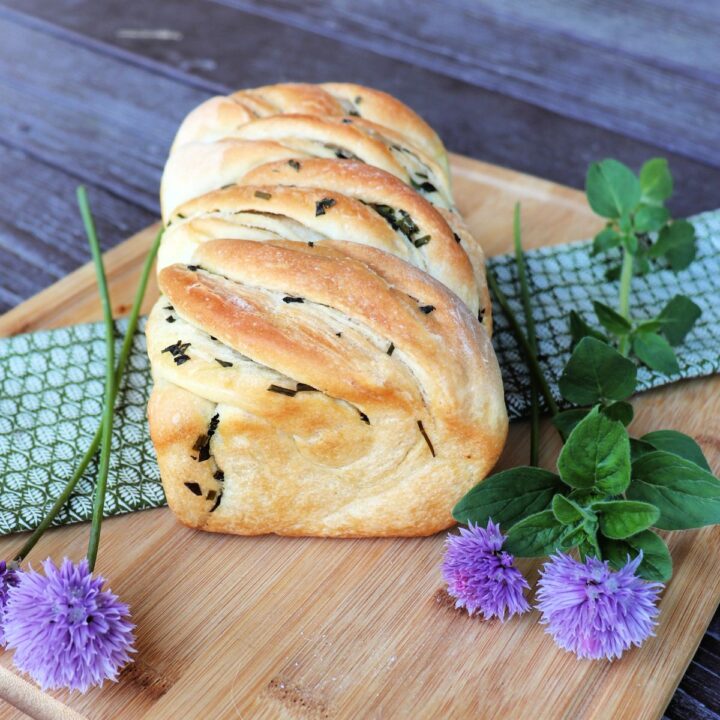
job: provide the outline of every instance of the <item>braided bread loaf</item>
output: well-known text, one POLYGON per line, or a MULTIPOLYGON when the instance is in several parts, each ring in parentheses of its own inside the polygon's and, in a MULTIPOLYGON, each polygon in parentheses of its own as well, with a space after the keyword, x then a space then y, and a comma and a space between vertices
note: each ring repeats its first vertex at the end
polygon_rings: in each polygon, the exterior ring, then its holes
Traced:
POLYGON ((489 338, 491 318, 482 251, 453 207, 446 152, 436 134, 404 104, 381 92, 351 84, 285 85, 248 90, 209 100, 189 114, 178 131, 163 177, 160 197, 166 230, 159 254, 160 299, 149 316, 146 335, 155 382, 149 406, 150 427, 168 503, 183 523, 219 533, 341 536, 426 535, 448 527, 455 501, 489 472, 502 449, 508 427, 500 375, 489 338))

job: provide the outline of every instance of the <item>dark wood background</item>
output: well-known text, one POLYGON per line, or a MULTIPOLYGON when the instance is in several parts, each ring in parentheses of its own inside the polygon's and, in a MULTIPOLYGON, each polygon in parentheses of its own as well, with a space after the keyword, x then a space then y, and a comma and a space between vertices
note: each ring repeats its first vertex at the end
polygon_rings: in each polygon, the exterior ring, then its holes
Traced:
MULTIPOLYGON (((667 156, 676 179, 673 213, 681 216, 720 206, 720 1, 709 0, 329 0, 0 0, 0 271, 0 312, 7 310, 84 263, 89 258, 75 205, 74 188, 80 182, 87 184, 105 249, 156 219, 160 173, 176 126, 188 111, 212 93, 283 81, 355 81, 391 91, 420 112, 439 132, 450 149, 580 188, 588 162, 609 155, 637 167, 650 156, 667 156)), ((720 719, 720 616, 716 616, 666 713, 668 718, 720 719)))

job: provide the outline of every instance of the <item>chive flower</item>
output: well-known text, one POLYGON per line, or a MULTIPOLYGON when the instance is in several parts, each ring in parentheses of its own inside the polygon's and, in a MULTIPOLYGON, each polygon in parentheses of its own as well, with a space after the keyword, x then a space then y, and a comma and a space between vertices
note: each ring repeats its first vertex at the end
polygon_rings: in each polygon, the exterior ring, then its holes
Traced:
POLYGON ((4 560, 0 562, 0 645, 4 646, 6 641, 4 631, 4 614, 7 603, 9 588, 17 584, 17 572, 14 568, 9 568, 4 560))
POLYGON ((469 523, 468 528, 459 528, 460 535, 447 535, 446 550, 442 566, 442 572, 449 594, 456 600, 455 607, 466 609, 470 615, 480 612, 487 619, 497 617, 502 621, 508 616, 525 613, 530 607, 522 592, 530 586, 514 564, 514 557, 502 549, 505 539, 498 526, 490 520, 486 529, 469 523))
POLYGON ((76 565, 66 558, 58 569, 49 558, 43 564, 45 575, 31 569, 16 575, 17 583, 9 587, 4 626, 7 647, 15 650, 13 661, 19 669, 29 674, 43 689, 68 688, 85 692, 93 685, 101 685, 105 679, 116 680, 119 669, 130 660, 133 638, 128 606, 118 601, 118 597, 108 590, 102 590, 104 578, 92 576, 86 559, 76 565))
POLYGON ((608 563, 589 556, 583 563, 563 553, 557 553, 544 566, 538 582, 537 607, 542 614, 541 620, 559 647, 574 653, 579 657, 591 659, 618 658, 633 645, 639 646, 653 633, 659 611, 655 605, 663 584, 646 582, 635 574, 642 559, 642 553, 617 571, 610 570, 608 563))

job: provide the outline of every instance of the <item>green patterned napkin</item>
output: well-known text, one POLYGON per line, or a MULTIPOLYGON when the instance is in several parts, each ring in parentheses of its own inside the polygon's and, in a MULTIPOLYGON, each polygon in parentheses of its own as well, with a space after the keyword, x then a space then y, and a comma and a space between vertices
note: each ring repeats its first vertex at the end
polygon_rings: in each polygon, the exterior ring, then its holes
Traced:
MULTIPOLYGON (((41 331, 0 340, 0 535, 36 527, 77 466, 93 438, 101 419, 105 372, 104 323, 88 323, 53 330, 41 331)), ((146 420, 146 407, 150 391, 149 363, 146 355, 143 319, 139 325, 117 400, 105 511, 108 516, 164 505, 165 500, 146 420)), ((92 512, 92 493, 98 458, 97 454, 65 508, 55 520, 58 525, 90 519, 92 512)), ((119 353, 126 320, 119 320, 117 324, 116 357, 119 353)))
MULTIPOLYGON (((101 419, 104 373, 104 324, 90 323, 54 330, 42 331, 0 340, 0 535, 34 528, 62 489, 90 443, 101 419)), ((681 373, 670 379, 641 367, 638 376, 640 388, 647 389, 685 378, 707 375, 720 372, 720 209, 692 218, 698 237, 698 256, 688 269, 677 274, 664 270, 633 279, 633 308, 637 315, 655 315, 677 292, 689 295, 702 309, 703 315, 686 339, 680 354, 681 373)), ((527 259, 541 362, 549 378, 557 378, 565 362, 570 342, 566 317, 571 308, 579 311, 593 323, 592 299, 614 304, 618 285, 604 281, 605 264, 590 255, 588 241, 527 252, 527 259)), ((150 373, 141 320, 117 402, 105 516, 115 515, 166 504, 145 417, 150 388, 150 373)), ((528 410, 528 372, 501 309, 495 307, 494 343, 503 374, 510 418, 522 418, 528 410)), ((95 463, 91 465, 56 524, 64 524, 90 519, 95 463)), ((514 260, 509 256, 498 256, 489 262, 519 317, 523 317, 517 290, 514 260)), ((126 323, 118 320, 118 350, 126 323)))
MULTIPOLYGON (((593 301, 597 300, 614 307, 617 303, 618 283, 605 281, 605 270, 618 264, 620 256, 592 256, 590 240, 542 248, 526 253, 526 261, 538 342, 539 359, 555 397, 562 406, 556 382, 569 356, 570 338, 568 327, 568 312, 575 310, 594 326, 601 327, 593 310, 593 301)), ((710 375, 720 372, 720 209, 690 218, 697 235, 697 256, 687 269, 675 274, 670 270, 656 270, 645 276, 634 276, 632 283, 632 308, 634 316, 652 318, 676 295, 685 294, 700 306, 703 313, 678 350, 680 373, 670 378, 643 366, 638 369, 638 389, 645 390, 685 379, 710 375)), ((506 400, 510 417, 516 419, 529 415, 530 380, 527 367, 506 319, 499 307, 494 305, 494 331, 493 342, 502 371, 506 400)), ((493 270, 516 315, 521 321, 524 316, 513 255, 492 257, 488 264, 493 270)))

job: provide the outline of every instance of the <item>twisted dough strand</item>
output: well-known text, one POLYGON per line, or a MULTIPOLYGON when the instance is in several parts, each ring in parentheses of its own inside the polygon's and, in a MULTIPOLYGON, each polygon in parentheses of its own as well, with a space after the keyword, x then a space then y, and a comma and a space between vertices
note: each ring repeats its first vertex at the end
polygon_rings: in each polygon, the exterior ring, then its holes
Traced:
POLYGON ((507 429, 500 375, 489 339, 491 323, 482 252, 452 205, 445 151, 434 132, 410 110, 385 94, 349 84, 273 86, 213 99, 189 115, 179 132, 162 183, 163 210, 167 228, 159 259, 159 283, 163 296, 149 315, 147 338, 155 383, 149 408, 150 424, 168 502, 183 523, 213 531, 302 535, 418 535, 436 532, 451 523, 450 508, 465 491, 488 473, 502 449, 507 429))

